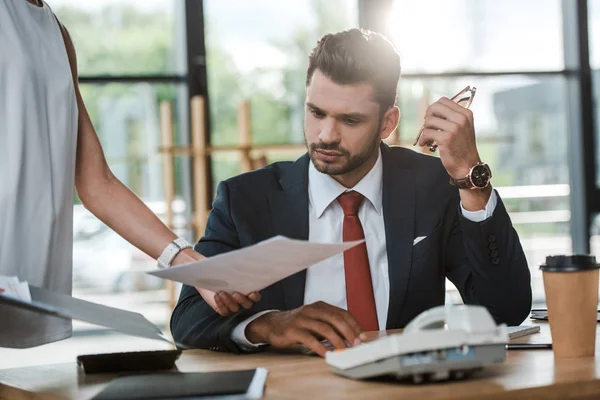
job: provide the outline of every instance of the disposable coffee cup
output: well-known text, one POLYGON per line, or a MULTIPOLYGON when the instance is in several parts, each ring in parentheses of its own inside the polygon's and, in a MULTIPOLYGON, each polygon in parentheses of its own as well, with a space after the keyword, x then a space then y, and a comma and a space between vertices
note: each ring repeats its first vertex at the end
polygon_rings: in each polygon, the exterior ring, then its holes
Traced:
POLYGON ((547 257, 545 263, 540 266, 543 276, 548 316, 552 338, 553 351, 556 358, 565 358, 588 357, 594 356, 595 350, 598 299, 599 273, 600 264, 596 262, 595 256, 587 255, 559 255, 547 257))

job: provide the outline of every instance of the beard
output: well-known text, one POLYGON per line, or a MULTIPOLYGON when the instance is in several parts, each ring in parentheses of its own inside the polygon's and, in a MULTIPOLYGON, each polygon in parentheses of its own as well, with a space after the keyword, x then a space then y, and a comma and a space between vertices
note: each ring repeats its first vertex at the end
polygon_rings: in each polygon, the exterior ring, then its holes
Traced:
POLYGON ((378 129, 371 137, 367 145, 356 154, 352 154, 346 149, 340 146, 339 143, 328 144, 320 142, 308 144, 305 137, 305 141, 312 163, 319 172, 330 175, 345 175, 355 170, 364 164, 378 149, 380 141, 378 129), (340 154, 340 160, 334 164, 316 160, 312 155, 319 150, 334 151, 340 154))

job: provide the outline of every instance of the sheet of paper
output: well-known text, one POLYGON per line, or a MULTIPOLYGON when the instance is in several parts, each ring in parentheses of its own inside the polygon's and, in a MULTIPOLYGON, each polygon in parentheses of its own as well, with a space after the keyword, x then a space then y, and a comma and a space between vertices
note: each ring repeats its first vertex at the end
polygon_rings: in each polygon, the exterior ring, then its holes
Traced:
POLYGON ((148 272, 149 274, 162 278, 215 291, 238 292, 245 294, 262 289, 310 266, 342 252, 363 242, 363 240, 333 244, 323 243, 312 243, 307 241, 291 239, 281 236, 272 238, 248 247, 212 257, 196 262, 148 272))
POLYGON ((11 296, 0 294, 0 304, 21 308, 35 312, 54 316, 66 319, 75 319, 113 329, 126 334, 160 340, 169 341, 162 336, 161 330, 140 314, 97 304, 66 295, 53 292, 34 286, 28 286, 31 295, 30 302, 11 296))
POLYGON ((29 289, 29 286, 27 282, 19 282, 18 277, 0 276, 0 294, 7 296, 13 297, 20 300, 27 302, 31 302, 31 297, 29 289))

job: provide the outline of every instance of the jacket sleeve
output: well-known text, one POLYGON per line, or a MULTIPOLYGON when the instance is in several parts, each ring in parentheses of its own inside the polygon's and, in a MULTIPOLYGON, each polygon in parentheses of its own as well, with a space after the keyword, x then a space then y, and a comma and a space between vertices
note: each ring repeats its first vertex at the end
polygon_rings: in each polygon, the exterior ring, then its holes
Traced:
POLYGON ((492 216, 481 222, 473 222, 462 216, 459 206, 455 207, 456 213, 448 242, 446 264, 447 276, 456 286, 466 304, 478 304, 486 307, 497 323, 504 323, 510 326, 521 324, 531 310, 532 296, 530 271, 518 236, 512 225, 510 218, 502 201, 498 194, 498 201, 492 216))
MULTIPOLYGON (((250 310, 243 309, 239 312, 229 317, 222 317, 208 304, 204 300, 197 290, 193 286, 183 285, 179 299, 171 317, 170 327, 174 340, 179 347, 190 348, 199 348, 239 353, 241 349, 231 340, 231 332, 236 325, 258 311, 255 306, 250 310)), ((195 250, 208 257, 238 249, 241 247, 235 225, 231 217, 229 200, 229 189, 226 182, 221 182, 218 187, 212 210, 209 215, 204 235, 196 245, 195 250)))

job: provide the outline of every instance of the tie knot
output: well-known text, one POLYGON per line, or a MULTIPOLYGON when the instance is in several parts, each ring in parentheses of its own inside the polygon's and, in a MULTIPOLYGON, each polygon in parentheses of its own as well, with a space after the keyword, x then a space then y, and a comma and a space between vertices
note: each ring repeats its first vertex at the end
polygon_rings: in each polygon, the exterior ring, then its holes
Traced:
POLYGON ((358 211, 361 204, 364 198, 363 195, 355 191, 349 191, 340 195, 337 199, 342 208, 345 215, 358 215, 358 211))

